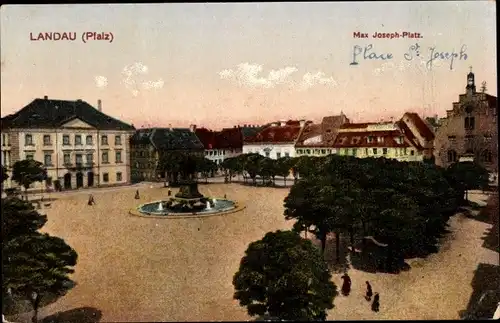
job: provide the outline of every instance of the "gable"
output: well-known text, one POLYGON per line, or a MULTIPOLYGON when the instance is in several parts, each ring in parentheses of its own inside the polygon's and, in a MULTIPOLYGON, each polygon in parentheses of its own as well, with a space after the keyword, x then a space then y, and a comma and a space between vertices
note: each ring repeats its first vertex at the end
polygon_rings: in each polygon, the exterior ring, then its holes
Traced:
POLYGON ((62 127, 67 128, 83 128, 94 129, 94 127, 85 122, 78 118, 75 118, 71 120, 63 124, 62 123, 62 127))

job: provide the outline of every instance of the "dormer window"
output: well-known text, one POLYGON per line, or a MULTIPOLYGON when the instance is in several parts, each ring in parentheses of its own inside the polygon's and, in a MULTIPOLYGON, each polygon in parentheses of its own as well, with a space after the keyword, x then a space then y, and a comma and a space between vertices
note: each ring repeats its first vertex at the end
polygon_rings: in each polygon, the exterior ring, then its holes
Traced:
POLYGON ((377 142, 379 143, 383 143, 384 141, 384 137, 377 137, 377 142))
POLYGON ((372 143, 374 139, 372 136, 368 136, 367 139, 367 143, 372 143))

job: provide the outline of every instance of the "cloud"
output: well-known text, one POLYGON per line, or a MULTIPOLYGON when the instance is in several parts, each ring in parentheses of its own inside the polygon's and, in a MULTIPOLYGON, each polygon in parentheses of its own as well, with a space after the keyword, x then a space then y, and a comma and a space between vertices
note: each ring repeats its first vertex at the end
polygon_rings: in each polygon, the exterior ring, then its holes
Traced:
POLYGON ((125 86, 131 93, 134 96, 138 96, 141 92, 141 90, 154 90, 163 88, 164 82, 162 78, 155 81, 150 80, 146 80, 145 77, 149 72, 149 67, 140 62, 135 62, 135 63, 125 66, 122 71, 124 78, 122 82, 125 86))
POLYGON ((315 73, 309 73, 311 72, 306 73, 302 78, 301 89, 307 89, 317 85, 332 86, 337 86, 337 83, 332 76, 328 77, 327 77, 325 73, 319 71, 315 73))
POLYGON ((273 88, 280 85, 288 85, 292 88, 303 90, 319 85, 328 86, 336 86, 337 84, 333 77, 327 77, 325 73, 319 71, 315 73, 307 73, 297 80, 293 78, 299 70, 293 66, 288 66, 278 69, 272 69, 267 74, 263 72, 263 66, 258 64, 245 63, 241 63, 234 69, 225 69, 218 73, 221 79, 236 82, 239 86, 251 88, 273 88))
POLYGON ((98 88, 103 88, 107 87, 108 83, 108 81, 106 77, 102 76, 95 76, 95 83, 98 88))
POLYGON ((253 88, 272 88, 280 84, 284 84, 288 82, 291 75, 299 70, 295 67, 286 67, 276 70, 272 70, 265 76, 261 75, 263 69, 262 65, 247 63, 240 63, 236 69, 226 69, 220 72, 219 75, 222 79, 236 81, 241 86, 253 88))

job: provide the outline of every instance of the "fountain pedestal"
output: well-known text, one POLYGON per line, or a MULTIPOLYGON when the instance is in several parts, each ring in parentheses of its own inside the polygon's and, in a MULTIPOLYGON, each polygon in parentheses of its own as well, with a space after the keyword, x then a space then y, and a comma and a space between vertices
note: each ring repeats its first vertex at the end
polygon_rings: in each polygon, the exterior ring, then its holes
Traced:
POLYGON ((180 183, 180 187, 179 191, 175 196, 176 198, 187 199, 200 199, 204 197, 199 191, 198 188, 198 183, 195 181, 185 181, 180 183))

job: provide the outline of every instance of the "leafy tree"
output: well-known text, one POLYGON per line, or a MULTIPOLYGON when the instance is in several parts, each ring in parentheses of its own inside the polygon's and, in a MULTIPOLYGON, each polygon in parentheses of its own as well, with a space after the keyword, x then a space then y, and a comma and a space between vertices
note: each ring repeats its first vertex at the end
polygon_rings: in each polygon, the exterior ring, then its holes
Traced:
POLYGON ((259 171, 258 173, 261 177, 263 182, 272 179, 272 182, 274 186, 275 184, 275 177, 277 174, 277 170, 276 163, 277 161, 270 158, 265 157, 259 160, 259 171))
POLYGON ((41 182, 45 180, 47 176, 47 172, 42 163, 35 160, 27 159, 25 160, 18 161, 13 165, 12 174, 12 179, 25 188, 26 199, 27 197, 27 191, 31 184, 35 182, 41 182))
POLYGON ((246 306, 249 316, 269 316, 285 320, 301 320, 305 321, 320 320, 326 320, 326 310, 334 308, 333 301, 337 294, 336 287, 330 280, 331 276, 324 260, 309 240, 303 239, 296 233, 291 231, 277 231, 267 233, 262 240, 251 243, 242 258, 238 272, 233 276, 233 284, 235 288, 234 298, 238 300, 241 306, 246 306))
POLYGON ((3 279, 2 284, 3 290, 11 289, 12 293, 29 301, 33 307, 34 311, 32 322, 37 323, 38 311, 41 303, 44 298, 50 295, 57 295, 61 296, 74 286, 74 282, 68 276, 75 271, 71 267, 76 265, 77 257, 77 253, 61 239, 47 234, 34 233, 27 235, 23 235, 10 240, 7 244, 3 245, 3 279))
POLYGON ((223 160, 221 166, 224 171, 225 177, 229 183, 230 182, 232 181, 232 177, 236 174, 238 170, 237 167, 238 160, 234 157, 230 157, 223 160))
POLYGON ((214 162, 210 160, 200 156, 197 162, 199 164, 197 165, 198 171, 200 171, 206 182, 208 182, 208 178, 213 172, 217 170, 217 164, 214 162))
POLYGON ((289 157, 284 157, 277 160, 275 165, 276 169, 275 168, 276 173, 278 176, 282 176, 284 181, 284 185, 286 186, 286 181, 288 176, 289 176, 291 168, 293 167, 293 159, 289 157))
POLYGON ((447 177, 450 183, 456 190, 462 194, 461 201, 468 201, 468 191, 475 189, 483 189, 487 187, 489 183, 489 176, 488 172, 485 168, 478 164, 474 162, 458 162, 449 166, 447 170, 447 177))
POLYGON ((246 154, 245 159, 244 165, 244 169, 249 175, 249 176, 252 180, 254 185, 256 185, 256 178, 260 171, 260 161, 265 158, 259 154, 255 153, 251 153, 253 154, 246 154))
POLYGON ((4 244, 16 237, 33 233, 40 229, 47 221, 47 216, 39 214, 34 208, 32 204, 14 197, 2 199, 1 207, 2 227, 2 243, 4 244))
POLYGON ((157 168, 158 172, 163 172, 165 176, 165 182, 170 182, 174 185, 178 183, 180 171, 181 171, 181 164, 185 157, 184 153, 176 151, 167 151, 160 153, 157 168))

